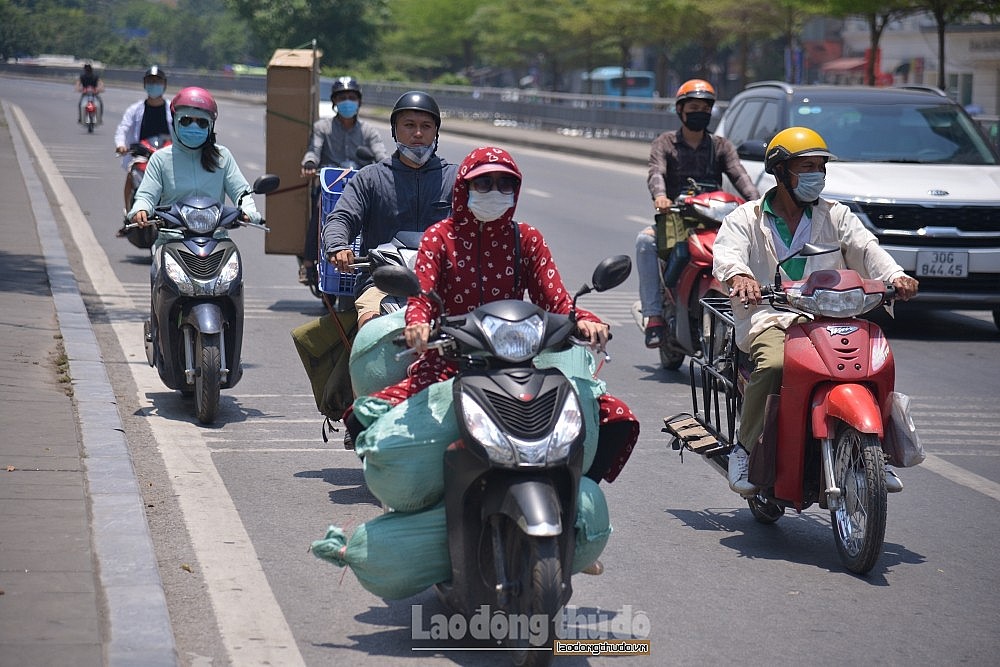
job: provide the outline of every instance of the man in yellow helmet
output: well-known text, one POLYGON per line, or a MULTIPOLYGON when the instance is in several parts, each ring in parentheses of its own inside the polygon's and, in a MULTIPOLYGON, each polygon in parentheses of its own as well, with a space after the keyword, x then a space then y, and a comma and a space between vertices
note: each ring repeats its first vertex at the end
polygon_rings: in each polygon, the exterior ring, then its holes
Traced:
MULTIPOLYGON (((734 306, 736 342, 739 348, 750 355, 753 370, 744 394, 738 440, 729 458, 729 482, 732 490, 744 496, 754 495, 756 488, 748 480, 748 452, 760 441, 764 426, 764 409, 767 395, 780 392, 784 349, 784 330, 798 315, 780 311, 762 302, 761 284, 770 284, 779 262, 808 243, 840 246, 840 252, 805 258, 795 258, 780 267, 787 279, 799 280, 816 269, 852 268, 868 278, 892 282, 898 298, 907 300, 917 294, 918 285, 878 243, 877 239, 845 204, 821 199, 828 161, 835 158, 820 135, 807 127, 792 127, 777 133, 766 148, 765 171, 775 176, 778 184, 759 199, 748 202, 726 216, 714 244, 714 275, 729 287, 734 306)), ((886 465, 886 489, 891 492, 902 491, 902 482, 886 465)))

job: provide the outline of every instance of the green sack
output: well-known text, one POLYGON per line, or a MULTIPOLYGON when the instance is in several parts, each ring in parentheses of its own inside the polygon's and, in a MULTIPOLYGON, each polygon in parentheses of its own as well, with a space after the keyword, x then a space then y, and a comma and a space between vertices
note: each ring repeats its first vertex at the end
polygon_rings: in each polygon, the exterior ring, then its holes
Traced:
POLYGON ((340 567, 349 566, 363 587, 371 593, 387 599, 401 599, 415 595, 435 584, 451 578, 444 505, 440 504, 433 508, 413 513, 393 512, 381 515, 357 527, 348 540, 340 528, 330 526, 323 540, 314 541, 311 548, 313 554, 340 567))
POLYGON ((571 572, 577 574, 595 562, 604 550, 612 532, 607 501, 598 483, 587 477, 582 477, 580 483, 577 510, 577 520, 575 524, 576 536, 576 546, 571 572))
POLYGON ((682 217, 679 213, 670 211, 656 214, 654 218, 654 226, 657 252, 660 259, 667 260, 675 245, 687 239, 688 233, 682 217))
MULTIPOLYGON (((444 490, 443 457, 445 449, 460 436, 454 409, 452 391, 454 378, 432 385, 392 408, 372 423, 356 440, 355 451, 363 460, 365 482, 371 492, 386 506, 398 511, 411 512, 431 506, 442 498, 444 490)), ((355 413, 362 401, 356 402, 355 413)))
POLYGON ((344 412, 353 402, 354 394, 351 384, 348 364, 349 358, 344 338, 346 333, 348 346, 357 332, 357 312, 353 310, 336 314, 337 322, 331 313, 293 329, 291 334, 295 346, 310 382, 317 408, 322 414, 334 421, 340 420, 344 412))
POLYGON ((408 366, 416 360, 416 356, 408 354, 397 360, 396 355, 408 349, 392 343, 395 337, 402 333, 405 327, 405 308, 370 320, 357 332, 350 356, 350 374, 353 387, 358 396, 369 395, 405 379, 408 366))
MULTIPOLYGON (((357 527, 348 540, 341 528, 330 526, 323 539, 313 542, 311 549, 315 556, 341 567, 350 566, 362 586, 371 593, 387 599, 399 599, 415 595, 432 586, 452 578, 444 505, 440 503, 432 508, 417 512, 393 512, 381 515, 357 527)), ((612 532, 606 500, 598 484, 588 478, 581 478, 577 507, 575 556, 571 568, 572 573, 578 573, 593 563, 603 551, 612 532)))

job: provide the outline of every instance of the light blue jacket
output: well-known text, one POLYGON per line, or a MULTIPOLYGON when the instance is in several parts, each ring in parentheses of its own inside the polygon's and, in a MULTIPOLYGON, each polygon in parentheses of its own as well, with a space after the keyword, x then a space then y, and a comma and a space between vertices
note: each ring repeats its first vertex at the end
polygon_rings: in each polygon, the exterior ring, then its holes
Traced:
MULTIPOLYGON (((221 156, 220 165, 214 172, 208 172, 201 165, 201 149, 189 149, 177 142, 155 152, 150 159, 140 186, 136 193, 133 205, 127 215, 130 220, 140 209, 151 213, 156 206, 170 205, 185 197, 197 195, 211 197, 224 202, 227 195, 234 204, 238 203, 241 195, 250 191, 250 186, 240 170, 230 151, 225 146, 217 145, 221 156)), ((252 222, 260 222, 261 216, 256 207, 253 198, 248 196, 242 200, 242 208, 252 222)))

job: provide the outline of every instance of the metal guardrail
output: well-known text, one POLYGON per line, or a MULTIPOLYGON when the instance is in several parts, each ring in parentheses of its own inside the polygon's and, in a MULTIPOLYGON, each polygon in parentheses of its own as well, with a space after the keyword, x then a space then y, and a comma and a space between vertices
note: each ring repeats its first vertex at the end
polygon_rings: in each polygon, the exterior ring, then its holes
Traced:
MULTIPOLYGON (((671 99, 585 95, 513 89, 449 86, 415 83, 365 82, 363 86, 365 105, 390 109, 403 92, 418 88, 433 95, 446 116, 530 129, 541 129, 589 137, 622 139, 649 142, 661 132, 680 127, 671 99)), ((183 86, 194 85, 213 90, 264 97, 266 93, 266 76, 178 70, 168 70, 169 88, 175 90, 183 86)), ((72 84, 81 70, 75 67, 41 66, 0 63, 0 72, 23 76, 62 79, 72 84)), ((107 68, 100 72, 106 84, 127 85, 140 88, 142 70, 107 68)), ((332 79, 321 77, 320 100, 327 100, 332 79)), ((722 112, 727 104, 720 101, 716 109, 722 112)))
MULTIPOLYGON (((652 98, 600 96, 501 88, 485 88, 414 83, 366 82, 363 86, 366 105, 390 109, 403 92, 418 88, 433 95, 446 116, 528 129, 539 129, 587 137, 610 138, 648 142, 662 132, 680 128, 672 98, 652 98)), ((169 86, 175 90, 182 86, 197 85, 210 90, 266 97, 266 76, 190 70, 169 70, 169 86)), ((81 71, 76 67, 46 66, 0 63, 0 72, 24 76, 63 79, 71 84, 81 71)), ((99 72, 105 82, 140 87, 142 70, 109 68, 99 72)), ((980 115, 975 117, 995 146, 1000 150, 1000 117, 980 115)), ((322 77, 320 83, 320 100, 328 100, 332 78, 322 77)), ((716 119, 710 126, 713 130, 729 103, 721 100, 715 105, 716 119)))

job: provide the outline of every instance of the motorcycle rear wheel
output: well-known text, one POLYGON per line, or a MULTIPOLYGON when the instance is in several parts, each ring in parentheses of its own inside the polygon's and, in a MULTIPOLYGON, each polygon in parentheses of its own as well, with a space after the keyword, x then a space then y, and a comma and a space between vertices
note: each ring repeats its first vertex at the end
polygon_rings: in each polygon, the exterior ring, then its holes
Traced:
MULTIPOLYGON (((519 619, 519 629, 524 630, 528 620, 540 614, 547 618, 545 636, 508 636, 507 645, 513 649, 511 656, 513 664, 519 667, 543 667, 551 663, 553 656, 551 647, 561 620, 560 610, 562 606, 562 566, 560 561, 558 539, 554 537, 533 537, 525 535, 514 523, 509 522, 505 535, 505 552, 508 578, 519 588, 511 595, 511 603, 505 611, 519 619)), ((516 627, 514 623, 509 623, 511 631, 516 627)))
POLYGON ((86 120, 86 124, 88 133, 93 133, 96 123, 93 115, 88 114, 86 120))
POLYGON ((659 348, 659 353, 661 366, 666 370, 675 371, 679 369, 683 363, 686 355, 673 347, 668 336, 665 336, 659 348))
POLYGON ((195 399, 196 415, 199 422, 206 425, 213 423, 218 412, 221 378, 221 358, 220 333, 208 334, 198 332, 196 337, 195 348, 195 358, 199 363, 198 372, 195 379, 195 399))
POLYGON ((883 455, 877 435, 860 432, 852 427, 843 424, 838 432, 834 450, 834 482, 841 490, 841 498, 835 509, 830 511, 836 546, 841 559, 848 570, 858 574, 865 574, 873 568, 881 554, 886 526, 887 504, 883 455))

